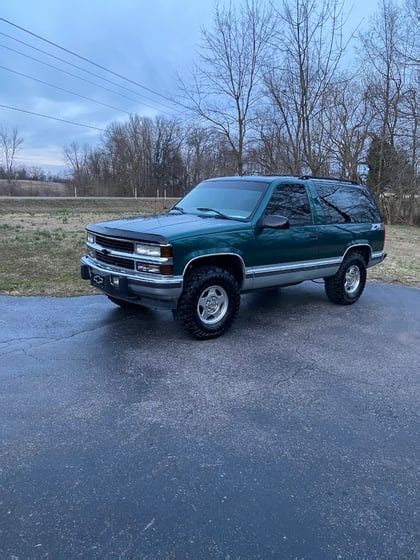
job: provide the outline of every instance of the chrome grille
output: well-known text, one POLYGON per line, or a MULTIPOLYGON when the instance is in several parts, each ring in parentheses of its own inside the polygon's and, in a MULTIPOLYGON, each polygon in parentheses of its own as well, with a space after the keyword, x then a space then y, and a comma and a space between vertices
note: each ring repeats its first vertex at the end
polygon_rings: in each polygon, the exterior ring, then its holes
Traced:
POLYGON ((99 261, 113 266, 118 267, 134 270, 134 260, 102 253, 96 250, 95 254, 95 258, 99 261))
POLYGON ((96 235, 95 238, 96 244, 97 244, 106 248, 115 250, 123 252, 132 253, 134 252, 134 242, 122 239, 110 238, 104 236, 96 235))

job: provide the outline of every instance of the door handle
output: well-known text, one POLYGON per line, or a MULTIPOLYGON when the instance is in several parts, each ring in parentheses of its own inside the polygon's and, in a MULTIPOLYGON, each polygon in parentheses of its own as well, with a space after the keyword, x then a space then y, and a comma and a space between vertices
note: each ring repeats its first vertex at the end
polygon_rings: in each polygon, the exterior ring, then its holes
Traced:
POLYGON ((317 239, 319 238, 318 234, 314 233, 309 233, 309 238, 312 239, 317 239))

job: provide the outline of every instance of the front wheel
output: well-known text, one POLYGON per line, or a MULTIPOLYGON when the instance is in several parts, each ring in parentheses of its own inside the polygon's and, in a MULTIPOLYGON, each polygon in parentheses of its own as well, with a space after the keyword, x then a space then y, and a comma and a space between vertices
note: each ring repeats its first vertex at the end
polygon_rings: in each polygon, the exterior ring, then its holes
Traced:
POLYGON ((360 253, 352 253, 346 257, 340 267, 339 271, 332 277, 325 278, 325 288, 328 298, 334 303, 344 305, 354 304, 360 297, 364 289, 367 275, 365 261, 363 257, 360 253))
POLYGON ((240 289, 237 281, 230 272, 218 267, 210 266, 200 268, 192 271, 185 280, 183 292, 179 300, 177 308, 174 313, 175 318, 193 338, 202 339, 208 339, 217 337, 226 332, 234 321, 240 305, 240 289))

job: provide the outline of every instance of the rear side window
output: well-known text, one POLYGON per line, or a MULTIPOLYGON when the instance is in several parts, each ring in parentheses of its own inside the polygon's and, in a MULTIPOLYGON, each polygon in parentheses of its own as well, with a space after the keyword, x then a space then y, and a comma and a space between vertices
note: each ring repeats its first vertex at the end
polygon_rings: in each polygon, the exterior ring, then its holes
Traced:
POLYGON ((279 185, 275 189, 266 209, 266 214, 274 214, 283 216, 288 218, 291 226, 302 225, 312 225, 312 219, 310 207, 305 187, 302 185, 279 185))
POLYGON ((364 223, 381 222, 381 217, 379 211, 376 205, 368 192, 363 189, 355 187, 338 185, 321 185, 317 186, 318 196, 318 200, 323 210, 324 218, 326 224, 339 223, 364 223))

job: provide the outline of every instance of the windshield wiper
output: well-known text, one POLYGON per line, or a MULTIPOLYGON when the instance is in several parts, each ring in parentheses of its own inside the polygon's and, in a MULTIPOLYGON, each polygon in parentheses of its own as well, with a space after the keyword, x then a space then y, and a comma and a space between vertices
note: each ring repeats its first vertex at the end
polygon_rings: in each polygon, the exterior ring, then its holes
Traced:
POLYGON ((239 218, 235 218, 227 215, 215 209, 206 207, 197 207, 196 210, 204 212, 212 212, 216 214, 220 217, 224 219, 234 220, 239 218))
POLYGON ((178 211, 182 214, 186 214, 185 210, 181 207, 177 205, 173 206, 169 211, 170 213, 172 210, 176 210, 178 211))

